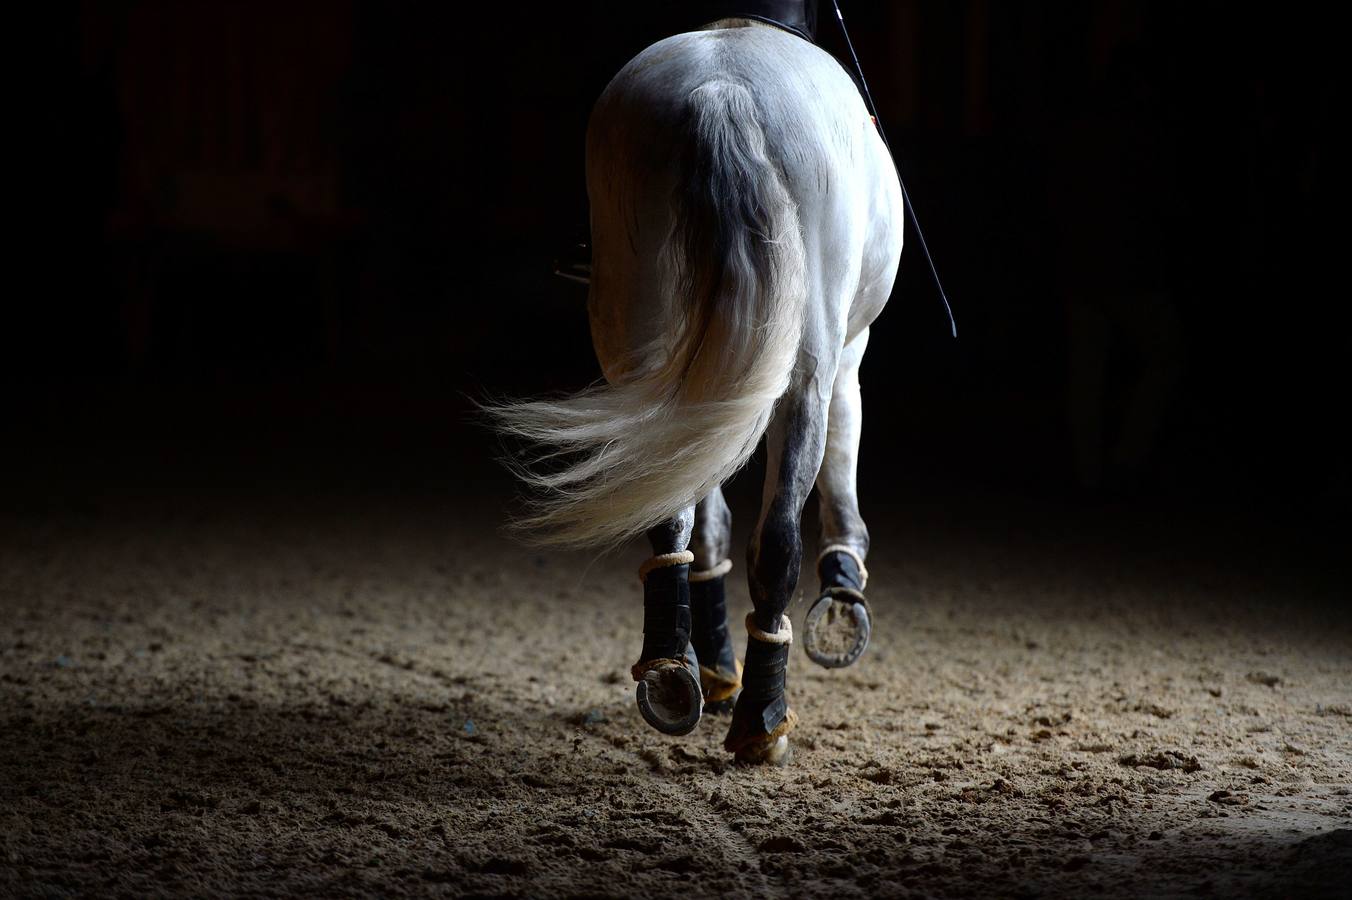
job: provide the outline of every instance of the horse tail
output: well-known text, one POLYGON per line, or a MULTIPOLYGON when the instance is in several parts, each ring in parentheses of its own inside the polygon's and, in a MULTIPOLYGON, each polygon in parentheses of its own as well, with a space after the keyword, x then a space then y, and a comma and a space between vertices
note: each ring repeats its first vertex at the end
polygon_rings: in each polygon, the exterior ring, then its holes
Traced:
POLYGON ((775 163, 768 157, 759 112, 746 86, 717 79, 692 90, 664 262, 673 320, 658 346, 641 348, 635 358, 650 362, 619 383, 600 385, 563 399, 500 404, 488 410, 502 431, 544 447, 532 460, 508 462, 534 492, 529 511, 515 523, 538 543, 576 547, 612 545, 642 532, 704 498, 746 463, 768 426, 776 402, 788 389, 800 342, 806 307, 805 253, 796 206, 775 163))

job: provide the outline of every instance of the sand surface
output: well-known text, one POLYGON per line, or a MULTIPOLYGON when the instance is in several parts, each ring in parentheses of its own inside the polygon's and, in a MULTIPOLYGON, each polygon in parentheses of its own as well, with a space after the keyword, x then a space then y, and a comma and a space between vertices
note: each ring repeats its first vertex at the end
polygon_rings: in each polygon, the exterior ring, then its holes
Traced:
MULTIPOLYGON (((0 894, 19 896, 293 895, 676 896, 1348 896, 1352 865, 1352 627, 1333 586, 1316 587, 1246 546, 1221 547, 1210 562, 1170 551, 1169 538, 1106 545, 1067 528, 1054 538, 998 523, 969 525, 923 512, 875 527, 869 594, 875 614, 873 645, 854 669, 820 670, 795 648, 789 686, 802 722, 788 768, 738 768, 720 748, 727 720, 708 716, 688 738, 665 739, 641 723, 627 671, 640 644, 639 546, 600 560, 523 550, 494 533, 493 506, 364 502, 114 513, 46 513, 5 519, 0 574, 0 894)), ((731 605, 747 608, 742 565, 732 578, 731 605)))

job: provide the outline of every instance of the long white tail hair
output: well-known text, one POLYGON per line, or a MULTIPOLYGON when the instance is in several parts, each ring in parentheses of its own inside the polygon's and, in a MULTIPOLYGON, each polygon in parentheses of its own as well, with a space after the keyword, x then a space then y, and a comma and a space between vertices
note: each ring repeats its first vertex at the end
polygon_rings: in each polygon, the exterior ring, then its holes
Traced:
POLYGON ((712 80, 689 94, 689 130, 674 201, 664 280, 674 321, 656 346, 635 349, 637 359, 649 360, 621 383, 599 385, 562 399, 499 403, 486 408, 501 431, 535 445, 532 457, 508 462, 529 488, 528 511, 514 523, 529 541, 579 548, 612 545, 642 532, 703 498, 747 462, 767 427, 776 402, 787 389, 798 353, 806 306, 805 255, 796 206, 767 150, 755 101, 746 87, 730 80, 712 80))

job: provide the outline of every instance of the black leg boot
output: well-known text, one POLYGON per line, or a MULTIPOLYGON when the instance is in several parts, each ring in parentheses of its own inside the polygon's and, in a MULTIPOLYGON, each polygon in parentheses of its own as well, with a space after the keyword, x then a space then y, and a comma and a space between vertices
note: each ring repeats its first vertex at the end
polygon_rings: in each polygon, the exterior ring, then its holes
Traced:
POLYGON ((732 641, 728 631, 725 592, 725 578, 731 561, 725 561, 712 569, 700 571, 692 570, 689 575, 690 603, 692 621, 691 642, 699 662, 699 670, 706 711, 729 712, 741 687, 741 666, 736 657, 732 641))
POLYGON ((701 717, 703 702, 697 658, 690 642, 691 624, 689 564, 693 557, 688 551, 652 557, 639 572, 644 584, 644 642, 639 662, 632 667, 631 673, 637 683, 636 702, 645 721, 664 734, 681 735, 691 732, 701 717))
POLYGON ((787 671, 792 640, 791 624, 787 616, 781 616, 780 629, 774 634, 764 633, 755 627, 752 616, 747 616, 747 627, 749 635, 742 689, 735 706, 731 725, 724 743, 725 749, 734 753, 741 762, 785 764, 788 760, 788 734, 797 725, 797 716, 787 703, 786 692, 787 671))

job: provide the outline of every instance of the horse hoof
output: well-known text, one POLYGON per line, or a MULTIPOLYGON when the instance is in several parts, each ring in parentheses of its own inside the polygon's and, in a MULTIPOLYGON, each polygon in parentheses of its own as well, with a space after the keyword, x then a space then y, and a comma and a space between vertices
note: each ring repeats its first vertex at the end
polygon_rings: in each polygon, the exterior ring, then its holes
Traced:
POLYGON ((857 661, 867 647, 871 632, 871 623, 866 605, 850 595, 836 596, 825 594, 818 599, 806 616, 802 640, 805 651, 812 661, 826 668, 843 668, 857 661))
POLYGON ((687 665, 675 660, 660 662, 645 671, 638 682, 636 690, 636 700, 640 713, 646 722, 662 733, 675 736, 686 735, 695 728, 701 717, 703 700, 700 682, 687 665))
POLYGON ((786 766, 792 761, 792 747, 787 736, 782 734, 761 742, 753 743, 737 751, 734 758, 740 763, 750 765, 763 765, 786 766))
POLYGON ((782 766, 790 763, 792 747, 787 736, 798 725, 798 715, 790 708, 784 706, 784 718, 768 732, 760 730, 764 727, 764 712, 750 713, 739 720, 736 713, 723 746, 733 753, 737 763, 756 765, 765 764, 782 766))

